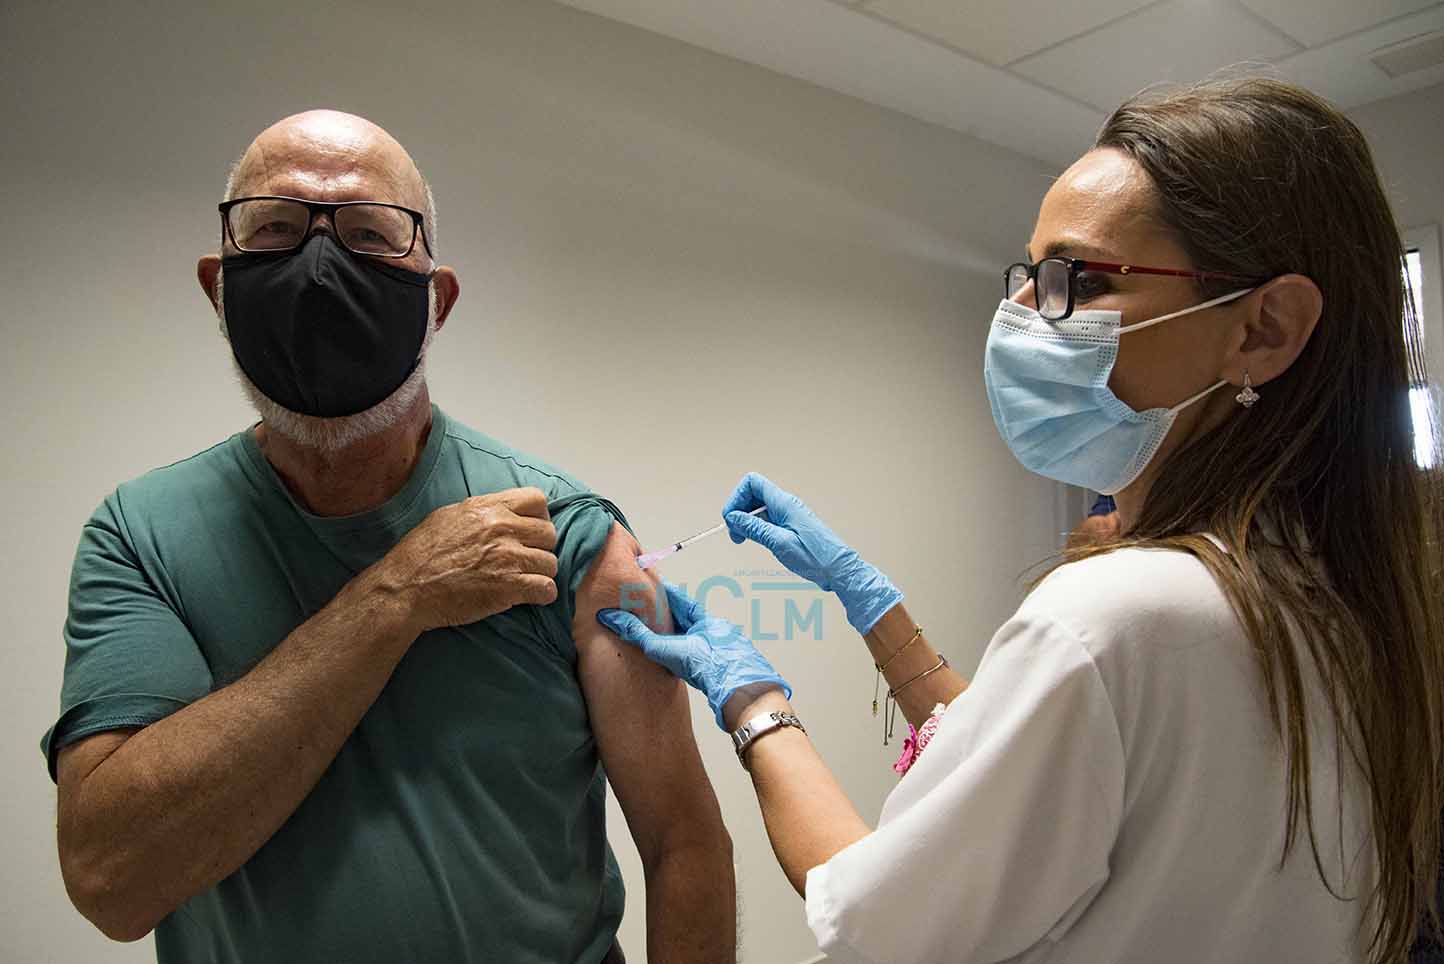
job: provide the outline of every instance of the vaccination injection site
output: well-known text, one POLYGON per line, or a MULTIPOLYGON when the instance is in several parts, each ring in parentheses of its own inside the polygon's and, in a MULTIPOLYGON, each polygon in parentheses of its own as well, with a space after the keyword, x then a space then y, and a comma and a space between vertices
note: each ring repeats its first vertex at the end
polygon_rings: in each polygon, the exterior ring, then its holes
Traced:
POLYGON ((0 0, 3 386, 10 427, 0 758, 7 765, 0 962, 29 964, 1444 964, 1444 257, 1444 0, 464 0, 109 4, 0 0))

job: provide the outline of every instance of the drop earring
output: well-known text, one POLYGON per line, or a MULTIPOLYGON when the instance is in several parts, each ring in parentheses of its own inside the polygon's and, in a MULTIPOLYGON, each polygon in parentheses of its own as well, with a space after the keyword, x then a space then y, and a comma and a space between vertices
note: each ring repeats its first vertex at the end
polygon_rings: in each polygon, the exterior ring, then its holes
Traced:
POLYGON ((1246 409, 1250 408, 1262 397, 1251 386, 1249 375, 1246 368, 1243 373, 1243 386, 1241 391, 1235 396, 1235 400, 1246 409))

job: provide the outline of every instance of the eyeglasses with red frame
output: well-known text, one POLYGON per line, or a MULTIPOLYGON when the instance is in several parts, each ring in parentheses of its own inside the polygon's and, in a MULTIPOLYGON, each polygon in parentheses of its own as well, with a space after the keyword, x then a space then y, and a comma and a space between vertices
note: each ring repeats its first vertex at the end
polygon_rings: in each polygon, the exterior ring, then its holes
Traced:
POLYGON ((1226 273, 1152 267, 1052 256, 1031 264, 1020 262, 1010 265, 1004 272, 1005 298, 1013 301, 1030 280, 1035 283, 1035 299, 1038 311, 1045 320, 1056 321, 1068 318, 1074 310, 1077 276, 1081 271, 1122 275, 1142 274, 1210 280, 1231 280, 1255 284, 1263 283, 1260 279, 1226 273))

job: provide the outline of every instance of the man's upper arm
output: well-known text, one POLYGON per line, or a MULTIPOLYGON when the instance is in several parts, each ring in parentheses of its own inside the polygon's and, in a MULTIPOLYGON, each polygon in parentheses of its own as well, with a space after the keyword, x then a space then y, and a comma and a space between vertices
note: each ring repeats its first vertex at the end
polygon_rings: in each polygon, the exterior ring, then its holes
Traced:
POLYGON ((64 637, 67 649, 59 718, 41 740, 53 777, 58 783, 58 753, 69 745, 98 733, 144 727, 209 693, 212 682, 210 670, 194 638, 171 602, 160 593, 149 575, 115 496, 106 500, 83 529, 72 570, 64 637))
POLYGON ((674 631, 657 576, 636 566, 637 542, 621 524, 613 523, 603 549, 597 554, 577 593, 573 631, 578 654, 578 670, 602 761, 645 865, 649 865, 668 847, 692 838, 714 840, 722 831, 720 810, 695 745, 686 685, 643 655, 639 648, 616 637, 597 622, 594 615, 602 608, 626 608, 636 613, 658 632, 674 631))

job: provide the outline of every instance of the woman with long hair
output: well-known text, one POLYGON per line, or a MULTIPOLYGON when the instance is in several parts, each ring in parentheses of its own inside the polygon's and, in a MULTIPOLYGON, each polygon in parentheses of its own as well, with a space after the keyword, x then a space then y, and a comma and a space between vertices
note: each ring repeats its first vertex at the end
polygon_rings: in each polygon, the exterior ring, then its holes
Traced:
POLYGON ((1131 99, 1110 116, 1092 147, 1046 192, 1024 260, 1005 271, 1005 296, 989 325, 984 377, 997 429, 1031 471, 1116 496, 1119 534, 1064 553, 992 639, 971 682, 950 667, 902 604, 902 594, 797 499, 759 475, 747 476, 722 511, 735 540, 757 540, 794 572, 837 594, 914 733, 876 829, 866 826, 814 750, 787 700, 792 692, 739 629, 668 588, 681 636, 657 636, 626 612, 604 610, 599 619, 705 693, 751 773, 774 850, 831 962, 1031 961, 1126 962, 1400 961, 1433 912, 1444 793, 1444 592, 1439 474, 1416 465, 1409 388, 1423 384, 1422 356, 1403 277, 1401 240, 1364 137, 1350 120, 1309 92, 1278 82, 1244 78, 1131 99))

